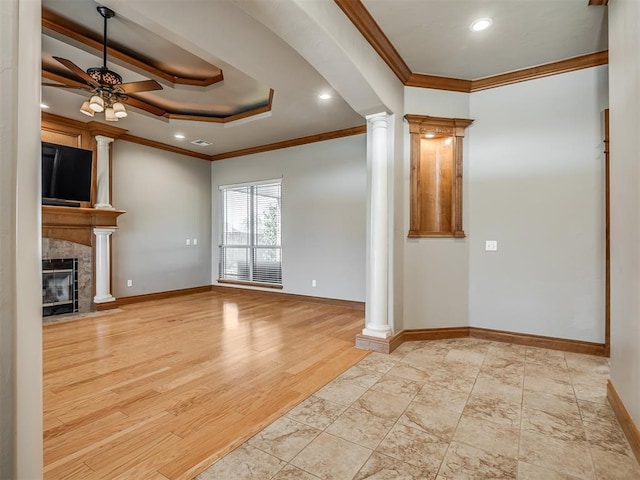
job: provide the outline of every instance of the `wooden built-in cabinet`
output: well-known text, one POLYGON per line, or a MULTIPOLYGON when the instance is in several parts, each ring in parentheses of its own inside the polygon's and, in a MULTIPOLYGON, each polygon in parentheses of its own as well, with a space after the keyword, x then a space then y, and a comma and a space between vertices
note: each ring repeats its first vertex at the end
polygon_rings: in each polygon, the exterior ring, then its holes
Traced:
POLYGON ((474 121, 466 119, 434 117, 408 114, 404 117, 409 123, 411 143, 410 158, 410 225, 408 237, 465 237, 462 225, 462 157, 463 140, 465 129, 474 121))

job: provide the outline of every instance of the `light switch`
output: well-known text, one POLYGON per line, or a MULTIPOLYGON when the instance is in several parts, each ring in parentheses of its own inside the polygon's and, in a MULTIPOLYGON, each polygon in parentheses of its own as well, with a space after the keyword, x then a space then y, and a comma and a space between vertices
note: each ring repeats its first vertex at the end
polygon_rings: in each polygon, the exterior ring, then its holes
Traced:
POLYGON ((198 243, 198 242, 197 238, 194 238, 193 241, 193 245, 197 245, 198 243))
POLYGON ((188 247, 191 243, 191 240, 190 239, 186 239, 186 244, 188 247))
POLYGON ((485 244, 485 250, 488 251, 497 251, 498 248, 497 241, 493 240, 487 240, 485 244))

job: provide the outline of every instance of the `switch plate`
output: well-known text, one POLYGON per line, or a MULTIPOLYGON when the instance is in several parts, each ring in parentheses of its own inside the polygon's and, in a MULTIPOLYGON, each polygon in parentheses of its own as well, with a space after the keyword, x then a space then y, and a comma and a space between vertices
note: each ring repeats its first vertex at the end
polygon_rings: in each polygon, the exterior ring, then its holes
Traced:
POLYGON ((497 251, 498 247, 497 242, 496 240, 487 240, 485 244, 485 250, 488 251, 497 251))
POLYGON ((188 247, 191 243, 191 240, 190 239, 186 239, 186 244, 188 247))
POLYGON ((194 246, 198 244, 198 242, 197 238, 194 238, 192 243, 194 246))
POLYGON ((312 280, 311 285, 312 283, 312 287, 316 287, 317 283, 316 284, 316 280, 312 280))
POLYGON ((132 287, 133 283, 132 280, 128 279, 130 280, 127 280, 127 287, 132 287))

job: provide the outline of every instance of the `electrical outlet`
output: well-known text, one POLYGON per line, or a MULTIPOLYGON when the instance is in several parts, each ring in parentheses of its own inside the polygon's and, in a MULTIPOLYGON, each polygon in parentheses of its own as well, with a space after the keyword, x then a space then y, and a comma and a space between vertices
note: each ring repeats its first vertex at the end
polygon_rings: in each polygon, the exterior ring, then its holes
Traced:
POLYGON ((127 280, 127 287, 132 287, 133 283, 131 279, 127 280))
POLYGON ((313 281, 312 279, 311 285, 312 283, 312 287, 316 287, 317 285, 315 278, 313 281))
POLYGON ((198 243, 198 242, 197 238, 194 238, 192 243, 193 245, 197 245, 198 243))
POLYGON ((186 239, 186 244, 187 246, 191 245, 191 241, 190 239, 186 239))
POLYGON ((488 251, 496 251, 498 250, 498 246, 497 241, 493 240, 487 240, 485 244, 485 250, 488 251))

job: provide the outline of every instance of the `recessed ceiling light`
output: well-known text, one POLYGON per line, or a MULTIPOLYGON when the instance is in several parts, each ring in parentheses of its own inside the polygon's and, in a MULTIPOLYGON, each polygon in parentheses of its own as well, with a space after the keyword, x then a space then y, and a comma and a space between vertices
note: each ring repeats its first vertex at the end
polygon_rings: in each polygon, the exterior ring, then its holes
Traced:
POLYGON ((174 136, 176 139, 180 139, 181 140, 185 138, 185 135, 181 134, 174 134, 174 136))
POLYGON ((201 139, 200 139, 190 142, 193 144, 199 146, 204 147, 212 145, 212 143, 201 139))
POLYGON ((431 139, 435 137, 435 134, 433 133, 426 133, 424 138, 431 139))
POLYGON ((327 100, 333 97, 333 96, 327 93, 322 93, 324 94, 320 94, 319 97, 322 100, 327 100))
POLYGON ((50 108, 50 106, 46 104, 42 103, 41 102, 40 106, 42 109, 46 109, 50 108))
POLYGON ((471 23, 470 28, 471 31, 476 32, 482 31, 487 29, 492 26, 493 21, 489 18, 480 18, 471 23))

